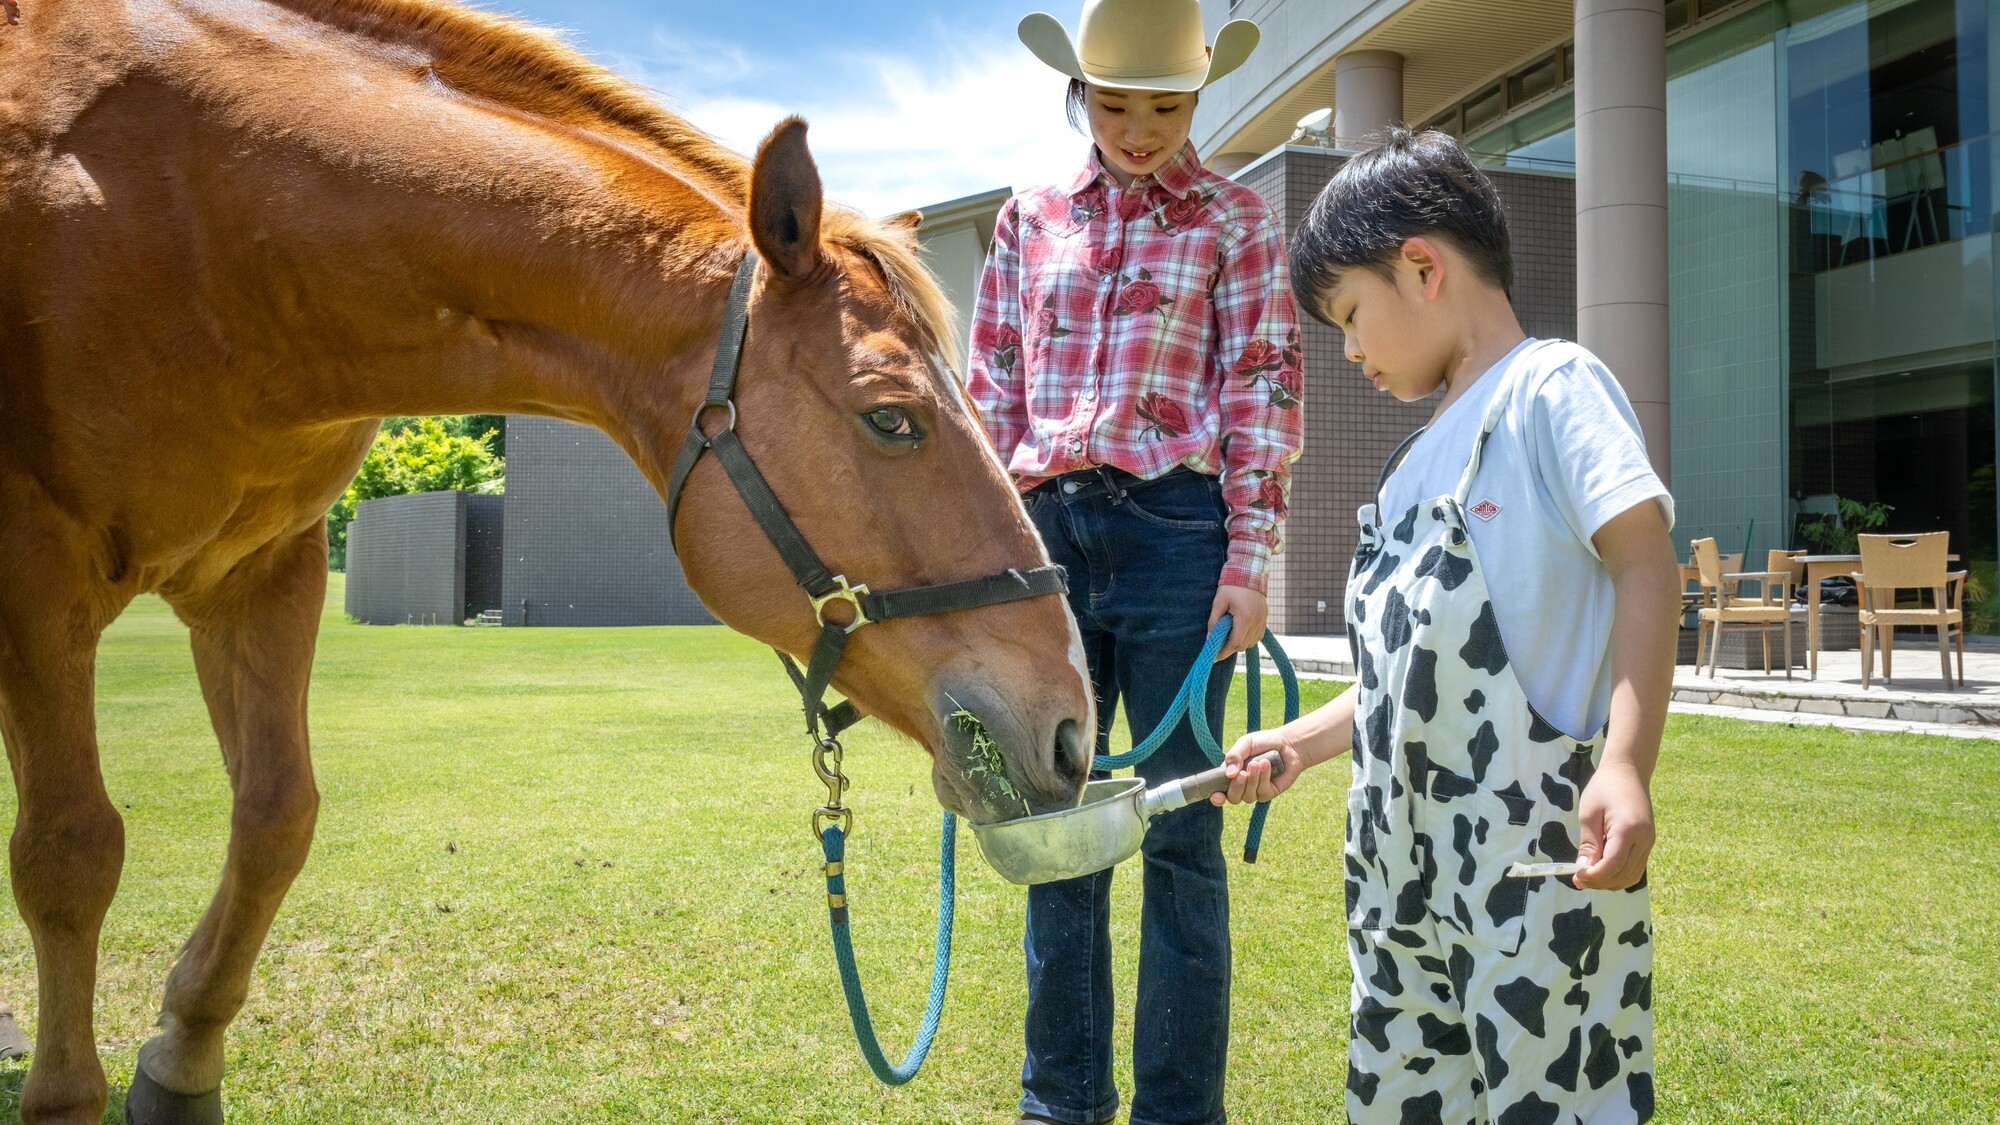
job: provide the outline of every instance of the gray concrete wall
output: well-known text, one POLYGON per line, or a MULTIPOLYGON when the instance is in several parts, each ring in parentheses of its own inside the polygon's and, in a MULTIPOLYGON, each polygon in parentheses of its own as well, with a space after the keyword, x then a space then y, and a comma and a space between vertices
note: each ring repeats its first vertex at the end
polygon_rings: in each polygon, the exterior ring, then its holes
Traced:
POLYGON ((506 624, 581 626, 711 624, 715 621, 686 584, 670 545, 666 506, 622 449, 595 428, 540 417, 511 414, 508 419, 508 479, 504 526, 505 559, 501 604, 506 624))
POLYGON ((464 559, 465 615, 473 618, 485 610, 502 608, 503 603, 504 521, 505 497, 500 495, 467 495, 464 559))
POLYGON ((461 624, 465 616, 464 560, 465 554, 466 494, 452 490, 373 499, 361 503, 349 531, 345 612, 366 624, 461 624))

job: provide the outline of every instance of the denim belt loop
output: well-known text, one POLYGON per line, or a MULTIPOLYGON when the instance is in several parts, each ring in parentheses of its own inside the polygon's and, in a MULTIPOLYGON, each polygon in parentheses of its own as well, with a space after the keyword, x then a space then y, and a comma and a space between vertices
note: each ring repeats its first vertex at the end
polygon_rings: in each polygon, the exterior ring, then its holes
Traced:
POLYGON ((1126 491, 1113 476, 1113 467, 1106 465, 1097 465, 1095 470, 1101 480, 1112 505, 1117 506, 1123 503, 1126 497, 1126 491))

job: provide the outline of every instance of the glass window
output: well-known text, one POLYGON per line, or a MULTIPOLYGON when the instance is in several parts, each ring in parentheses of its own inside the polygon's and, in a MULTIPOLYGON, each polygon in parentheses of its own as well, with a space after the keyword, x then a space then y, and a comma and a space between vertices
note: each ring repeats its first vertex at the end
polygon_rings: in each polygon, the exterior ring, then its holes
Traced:
POLYGON ((1575 161, 1574 95, 1567 92, 1510 119, 1467 142, 1466 146, 1476 162, 1485 166, 1574 171, 1575 161))
POLYGON ((1506 107, 1501 84, 1496 84, 1462 101, 1463 128, 1466 133, 1473 133, 1496 120, 1504 113, 1506 107))
POLYGON ((1796 205, 1807 208, 1809 218, 1802 260, 1820 269, 1838 268, 1991 231, 1984 3, 1947 0, 1902 0, 1896 3, 1850 4, 1801 21, 1789 30, 1790 60, 1788 176, 1796 205))
POLYGON ((1710 26, 1673 42, 1667 48, 1668 288, 1673 484, 1677 508, 1676 543, 1711 535, 1732 551, 1789 546, 1785 517, 1784 283, 1780 208, 1777 203, 1778 162, 1774 9, 1767 6, 1744 17, 1710 26))
POLYGON ((1559 57, 1554 53, 1532 63, 1507 78, 1509 106, 1518 106, 1555 90, 1562 84, 1560 76, 1561 66, 1559 57))
POLYGON ((1796 0, 1790 26, 1778 32, 1786 63, 1777 92, 1790 301, 1788 382, 1790 495, 1796 523, 1812 519, 1839 498, 1890 505, 1887 532, 1950 531, 1952 548, 1985 584, 1986 598, 1967 600, 1974 632, 2000 630, 1992 593, 1996 558, 1995 399, 1996 278, 1993 245, 1992 13, 1986 0, 1796 0))

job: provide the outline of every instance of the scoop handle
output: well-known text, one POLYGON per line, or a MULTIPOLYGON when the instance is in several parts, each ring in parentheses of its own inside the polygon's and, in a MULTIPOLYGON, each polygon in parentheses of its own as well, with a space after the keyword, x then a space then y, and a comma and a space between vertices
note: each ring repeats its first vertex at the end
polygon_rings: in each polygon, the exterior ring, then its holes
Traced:
MULTIPOLYGON (((1181 780, 1179 784, 1183 804, 1191 804, 1206 799, 1213 794, 1227 790, 1231 781, 1225 772, 1226 766, 1219 766, 1181 780)), ((1283 758, 1278 750, 1270 750, 1252 759, 1244 766, 1266 761, 1271 767, 1273 777, 1277 776, 1283 772, 1283 758)))

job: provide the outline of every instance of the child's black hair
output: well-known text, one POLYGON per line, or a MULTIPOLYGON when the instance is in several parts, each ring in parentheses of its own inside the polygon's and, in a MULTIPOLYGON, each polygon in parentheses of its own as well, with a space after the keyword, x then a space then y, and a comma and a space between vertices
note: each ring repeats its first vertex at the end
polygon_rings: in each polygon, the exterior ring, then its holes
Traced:
POLYGON ((1467 257, 1476 272, 1511 297, 1514 269, 1506 216, 1491 182, 1452 137, 1436 130, 1417 132, 1396 126, 1369 138, 1380 144, 1349 159, 1318 196, 1290 244, 1291 277, 1297 302, 1315 319, 1330 325, 1320 300, 1336 284, 1340 270, 1363 266, 1391 277, 1392 264, 1404 242, 1413 237, 1442 237, 1467 257))

